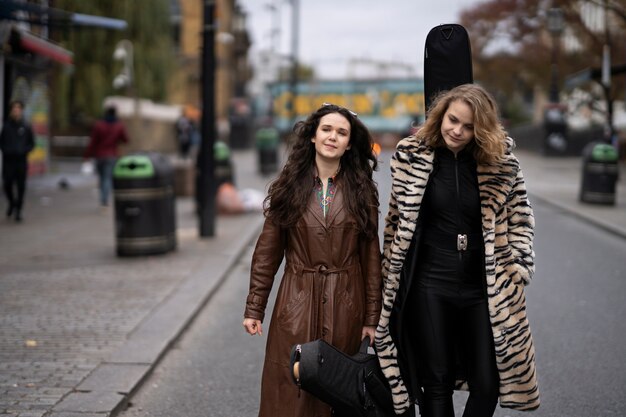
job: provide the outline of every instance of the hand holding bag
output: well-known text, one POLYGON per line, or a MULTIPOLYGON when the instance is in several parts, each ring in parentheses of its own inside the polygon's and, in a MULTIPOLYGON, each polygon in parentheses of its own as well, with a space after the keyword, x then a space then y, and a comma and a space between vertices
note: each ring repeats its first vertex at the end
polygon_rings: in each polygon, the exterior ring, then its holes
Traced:
MULTIPOLYGON (((371 340, 367 336, 361 343, 360 351, 351 357, 321 339, 293 346, 291 354, 291 366, 295 383, 302 389, 330 405, 337 416, 390 417, 395 417, 390 389, 380 367, 376 354, 371 354, 366 351, 371 340)), ((405 416, 415 415, 412 409, 405 416)))

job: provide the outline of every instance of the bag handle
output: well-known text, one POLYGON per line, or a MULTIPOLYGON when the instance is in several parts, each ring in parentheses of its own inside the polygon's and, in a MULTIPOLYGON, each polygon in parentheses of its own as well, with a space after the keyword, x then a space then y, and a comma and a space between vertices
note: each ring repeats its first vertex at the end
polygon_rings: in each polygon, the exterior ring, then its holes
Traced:
POLYGON ((359 353, 368 354, 368 348, 370 344, 370 337, 368 336, 366 336, 362 341, 360 346, 359 353))

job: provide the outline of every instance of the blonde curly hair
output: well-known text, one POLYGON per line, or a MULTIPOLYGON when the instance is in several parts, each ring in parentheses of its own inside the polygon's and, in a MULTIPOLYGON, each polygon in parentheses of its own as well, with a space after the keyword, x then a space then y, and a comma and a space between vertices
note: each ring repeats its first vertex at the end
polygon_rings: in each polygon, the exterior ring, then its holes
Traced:
POLYGON ((427 145, 433 147, 446 146, 441 133, 441 128, 444 116, 451 103, 460 100, 469 105, 472 110, 473 115, 474 137, 470 144, 474 143, 473 149, 474 157, 479 164, 490 164, 497 163, 504 155, 507 149, 507 144, 506 140, 507 134, 499 119, 498 108, 494 98, 483 88, 475 84, 464 84, 438 94, 433 101, 427 113, 426 120, 415 135, 427 145))

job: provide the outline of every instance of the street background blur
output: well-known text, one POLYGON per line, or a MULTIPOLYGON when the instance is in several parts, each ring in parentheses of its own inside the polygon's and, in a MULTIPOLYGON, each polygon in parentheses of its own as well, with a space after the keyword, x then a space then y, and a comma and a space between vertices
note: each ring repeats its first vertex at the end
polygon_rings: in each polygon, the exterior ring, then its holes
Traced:
MULTIPOLYGON (((281 0, 0 0, 0 125, 7 119, 9 102, 20 99, 37 138, 31 153, 23 223, 0 220, 0 417, 88 417, 118 415, 255 415, 264 339, 251 343, 239 329, 251 249, 262 225, 261 200, 288 153, 292 125, 327 101, 351 109, 369 127, 381 149, 378 181, 383 222, 389 194, 389 159, 397 140, 412 133, 425 117, 423 70, 425 35, 438 24, 459 23, 466 28, 471 40, 474 80, 496 96, 505 128, 514 139, 537 217, 538 273, 529 293, 529 313, 535 334, 543 402, 537 416, 614 416, 626 414, 624 295, 626 291, 626 181, 626 3, 618 0, 537 1, 444 0, 428 5, 409 0, 381 2, 371 0, 321 1, 281 0), (156 156, 166 168, 147 182, 119 174, 114 203, 105 209, 98 204, 97 181, 83 157, 93 125, 112 104, 129 132, 130 142, 120 149, 123 157, 156 156), (119 235, 129 199, 141 200, 146 184, 168 197, 149 208, 158 212, 173 204, 164 234, 175 247, 142 256, 127 256, 120 248, 127 238, 145 244, 142 236, 119 235), (195 353, 218 360, 176 373, 184 364, 197 363, 191 351, 195 335, 207 335, 212 351, 195 353), (190 126, 190 152, 180 152, 180 123, 190 126), (222 320, 201 318, 210 310, 222 320)), ((162 227, 159 215, 148 218, 146 229, 162 227)))
MULTIPOLYGON (((505 125, 514 134, 520 147, 531 147, 558 155, 580 155, 584 143, 603 138, 618 146, 624 159, 626 63, 624 3, 613 0, 495 2, 476 0, 446 0, 425 8, 407 0, 396 1, 393 8, 376 1, 347 1, 338 6, 329 1, 311 3, 294 0, 221 0, 214 2, 214 52, 212 59, 215 137, 234 149, 255 146, 255 132, 261 127, 277 127, 285 140, 293 122, 326 101, 344 105, 358 113, 382 142, 390 146, 425 116, 423 89, 424 44, 427 31, 442 23, 460 23, 468 30, 472 47, 474 79, 497 97, 505 125), (556 127, 549 123, 555 112, 562 122, 556 127)), ((26 114, 37 134, 37 149, 30 155, 31 175, 47 172, 54 158, 80 157, 94 121, 101 117, 105 103, 115 103, 133 138, 125 150, 175 153, 174 123, 183 114, 200 126, 203 96, 203 2, 192 0, 123 1, 91 1, 63 0, 26 2, 2 0, 0 40, 3 44, 0 112, 5 116, 10 99, 22 99, 26 104, 26 114)))

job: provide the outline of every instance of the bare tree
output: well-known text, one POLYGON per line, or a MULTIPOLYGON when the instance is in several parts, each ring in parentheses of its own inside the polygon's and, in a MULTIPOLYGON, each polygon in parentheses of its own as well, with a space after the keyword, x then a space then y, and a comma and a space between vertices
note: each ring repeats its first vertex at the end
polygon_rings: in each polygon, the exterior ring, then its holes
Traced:
MULTIPOLYGON (((531 97, 537 86, 547 92, 551 81, 551 62, 555 47, 558 47, 558 65, 561 83, 566 76, 588 68, 600 68, 602 61, 602 48, 606 41, 606 32, 591 24, 594 16, 589 15, 590 9, 601 10, 598 6, 604 6, 604 0, 487 0, 462 12, 460 20, 469 32, 472 43, 475 79, 495 93, 506 107, 514 97, 531 97), (547 28, 548 10, 553 7, 561 8, 565 26, 562 36, 556 39, 557 45, 547 28)), ((626 63, 626 5, 624 0, 608 0, 606 6, 610 16, 610 36, 615 45, 623 45, 619 48, 613 48, 613 63, 626 63)), ((616 77, 614 91, 623 91, 623 81, 616 77)))

